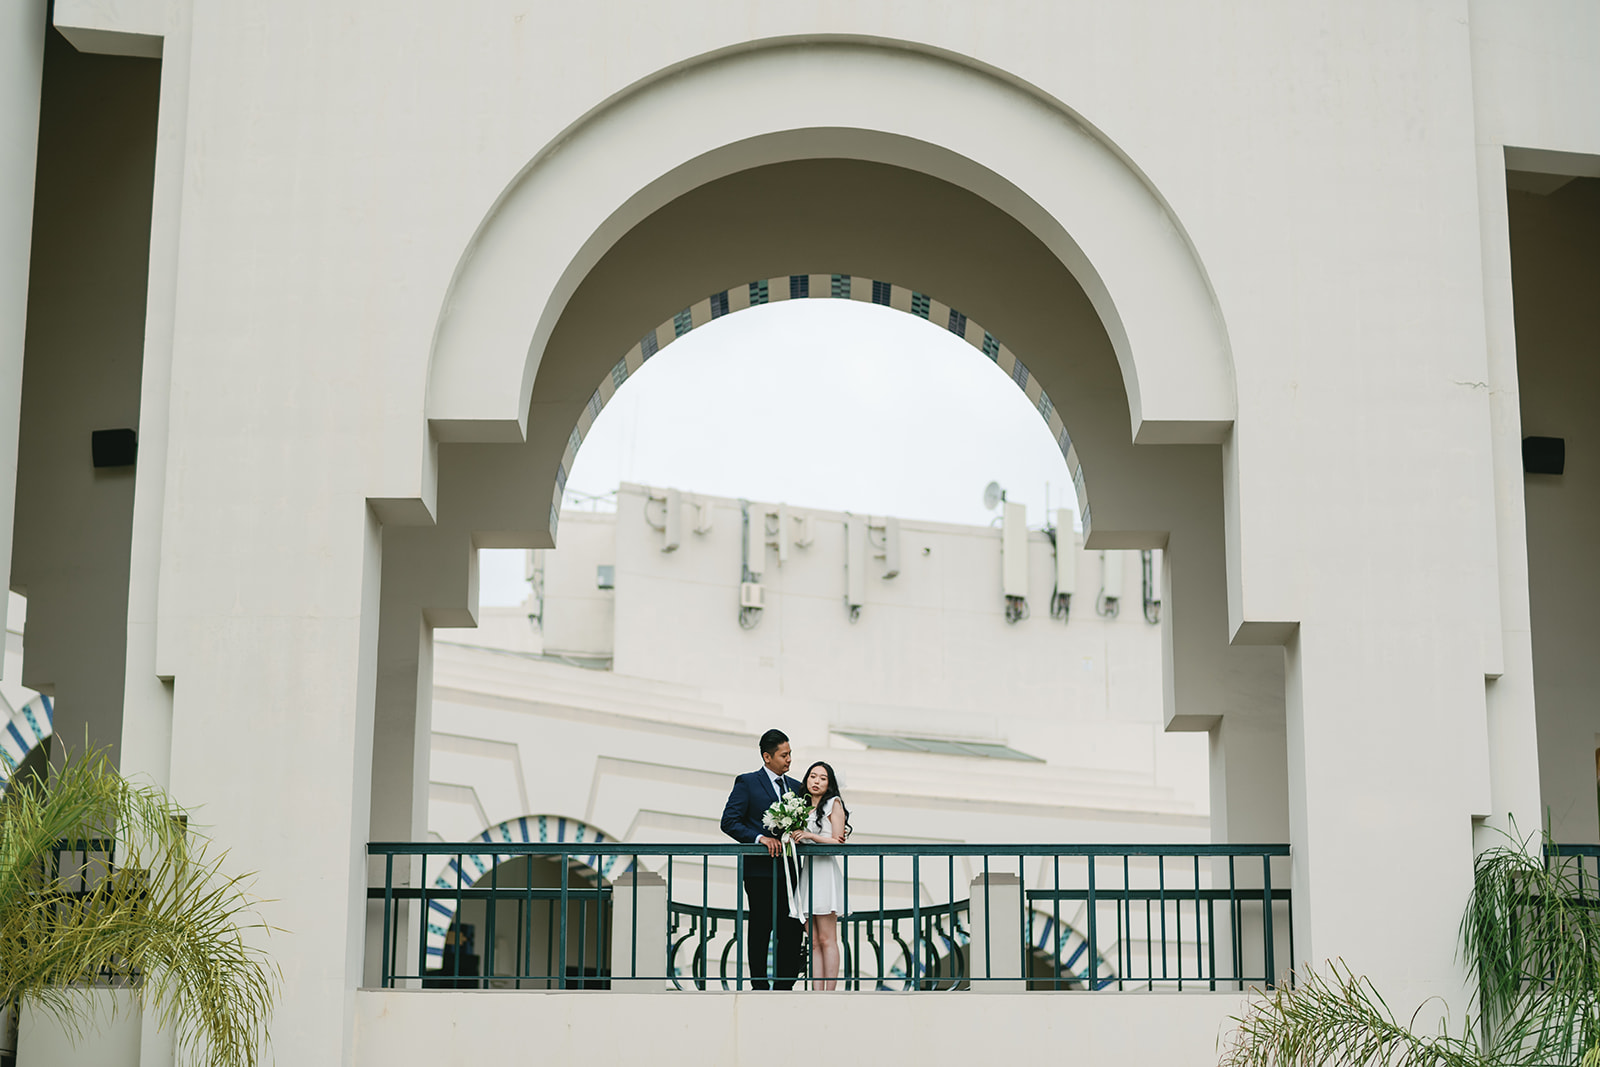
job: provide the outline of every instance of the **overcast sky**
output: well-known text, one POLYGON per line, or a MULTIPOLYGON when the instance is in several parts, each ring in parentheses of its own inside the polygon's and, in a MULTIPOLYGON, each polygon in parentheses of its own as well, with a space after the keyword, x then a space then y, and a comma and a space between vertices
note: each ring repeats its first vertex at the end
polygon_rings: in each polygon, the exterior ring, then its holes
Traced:
MULTIPOLYGON (((1008 377, 970 345, 938 326, 891 308, 847 300, 805 300, 764 305, 724 317, 679 338, 628 380, 604 409, 583 444, 568 482, 567 507, 611 505, 583 502, 583 496, 606 497, 623 481, 727 497, 984 526, 996 515, 983 507, 983 489, 991 479, 1001 483, 1011 500, 1026 502, 1030 526, 1044 525, 1047 507, 1075 506, 1064 461, 1038 412, 1008 377)), ((483 551, 479 560, 482 604, 520 604, 526 593, 521 552, 483 551)))

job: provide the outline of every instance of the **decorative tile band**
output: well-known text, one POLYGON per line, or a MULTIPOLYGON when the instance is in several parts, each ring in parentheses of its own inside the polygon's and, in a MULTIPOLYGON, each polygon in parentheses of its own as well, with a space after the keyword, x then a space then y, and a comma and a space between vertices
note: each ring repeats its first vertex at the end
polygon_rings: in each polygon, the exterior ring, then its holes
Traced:
POLYGON ((31 751, 53 734, 53 700, 48 696, 39 694, 16 711, 0 730, 0 794, 4 791, 11 777, 31 751))
MULTIPOLYGON (((578 820, 549 815, 530 815, 502 822, 481 832, 477 839, 489 843, 554 843, 597 844, 610 840, 600 831, 578 820)), ((503 862, 512 857, 491 852, 437 857, 438 869, 431 870, 430 891, 452 893, 458 888, 470 888, 493 868, 497 858, 503 862)), ((426 953, 430 963, 441 960, 449 930, 454 921, 457 907, 454 897, 429 897, 428 902, 426 953)), ((633 863, 618 856, 575 855, 571 857, 605 880, 632 872, 633 863)))
MULTIPOLYGON (((1030 907, 1029 947, 1033 954, 1052 967, 1052 975, 1059 973, 1061 981, 1088 983, 1090 979, 1087 966, 1088 943, 1084 934, 1069 923, 1061 922, 1061 942, 1059 950, 1059 970, 1051 959, 1055 947, 1056 921, 1053 913, 1030 907)), ((958 950, 965 951, 971 945, 968 931, 957 927, 954 938, 942 930, 934 929, 935 949, 941 956, 947 956, 958 950)), ((908 980, 911 962, 903 952, 893 957, 885 968, 885 978, 891 980, 908 980)), ((1104 988, 1116 980, 1116 972, 1111 963, 1101 956, 1093 979, 1095 990, 1104 988)), ((931 969, 925 964, 919 964, 919 977, 930 977, 931 969)))
MULTIPOLYGON (((577 453, 600 411, 631 374, 673 341, 712 320, 753 306, 790 299, 844 299, 890 307, 945 327, 986 356, 1022 390, 1046 424, 1063 455, 1075 488, 1085 534, 1089 533, 1089 511, 1086 488, 1078 456, 1057 407, 1013 352, 964 314, 925 294, 883 281, 838 274, 782 276, 754 281, 719 292, 674 314, 640 339, 610 370, 590 398, 572 432, 559 469, 570 473, 577 453)), ((554 537, 565 485, 564 476, 557 480, 552 503, 551 533, 554 537)))
MULTIPOLYGON (((1059 973, 1061 981, 1091 982, 1088 960, 1089 946, 1086 936, 1073 925, 1062 919, 1060 923, 1060 940, 1059 955, 1052 963, 1052 974, 1059 973)), ((1053 913, 1034 908, 1030 912, 1030 947, 1033 953, 1047 961, 1054 955, 1057 921, 1053 913)), ((1100 955, 1094 968, 1092 989, 1099 990, 1114 982, 1117 977, 1115 967, 1100 955)))

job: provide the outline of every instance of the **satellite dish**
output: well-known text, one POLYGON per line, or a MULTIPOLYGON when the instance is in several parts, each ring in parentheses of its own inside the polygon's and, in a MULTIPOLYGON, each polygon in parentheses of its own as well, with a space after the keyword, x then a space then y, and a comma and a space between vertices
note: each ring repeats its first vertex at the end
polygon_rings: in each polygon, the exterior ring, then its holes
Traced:
POLYGON ((992 480, 985 488, 983 495, 983 501, 986 509, 992 510, 998 506, 1004 498, 1004 493, 998 482, 992 480))

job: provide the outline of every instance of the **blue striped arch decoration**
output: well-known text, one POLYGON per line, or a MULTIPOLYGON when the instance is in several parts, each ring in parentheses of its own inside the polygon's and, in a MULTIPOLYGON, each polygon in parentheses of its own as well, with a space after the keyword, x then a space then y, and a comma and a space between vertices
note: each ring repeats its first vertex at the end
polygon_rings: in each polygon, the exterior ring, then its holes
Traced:
MULTIPOLYGON (((613 840, 597 829, 576 819, 550 815, 529 815, 502 822, 481 832, 476 839, 488 843, 555 843, 596 844, 613 840)), ((495 857, 491 852, 444 858, 444 864, 431 881, 431 890, 452 892, 459 887, 470 887, 493 868, 495 857)), ((448 931, 455 919, 456 903, 454 899, 429 897, 428 905, 426 953, 432 967, 441 961, 448 931)), ((617 856, 575 855, 574 859, 609 882, 614 875, 625 875, 632 871, 633 861, 617 856)), ((503 862, 510 857, 500 854, 499 859, 503 862)))
MULTIPOLYGON (((1059 971, 1062 981, 1088 984, 1090 980, 1087 964, 1088 943, 1084 934, 1069 923, 1061 922, 1062 934, 1059 971)), ((1032 954, 1048 963, 1055 946, 1056 920, 1051 912, 1031 908, 1030 914, 1029 946, 1032 954)), ((953 939, 942 931, 937 934, 936 950, 944 957, 959 948, 965 950, 971 945, 968 930, 958 928, 953 939)), ((1117 980, 1115 968, 1101 955, 1093 980, 1093 989, 1100 990, 1117 980)), ((884 977, 889 980, 908 980, 907 959, 896 957, 884 977)), ((929 969, 923 965, 921 977, 927 977, 929 969)))
POLYGON ((793 299, 845 299, 884 306, 922 318, 960 336, 992 362, 1019 387, 1042 418, 1065 459, 1074 486, 1085 537, 1090 529, 1090 511, 1081 463, 1059 411, 1023 362, 993 335, 959 311, 926 294, 887 282, 841 274, 810 274, 760 279, 720 292, 674 314, 640 339, 604 376, 579 416, 556 474, 549 526, 554 536, 567 480, 580 446, 604 406, 629 377, 674 340, 722 316, 754 306, 793 299))
MULTIPOLYGON (((1080 982, 1098 991, 1117 979, 1116 969, 1101 956, 1097 959, 1091 976, 1088 957, 1089 947, 1086 936, 1074 926, 1063 919, 1060 923, 1061 943, 1059 958, 1059 971, 1062 981, 1080 982)), ((1048 962, 1054 952, 1057 933, 1057 920, 1053 912, 1031 908, 1029 937, 1031 951, 1038 957, 1048 962)))
POLYGON ((53 702, 49 696, 39 694, 16 711, 0 730, 0 793, 3 793, 11 777, 30 752, 53 734, 53 702))

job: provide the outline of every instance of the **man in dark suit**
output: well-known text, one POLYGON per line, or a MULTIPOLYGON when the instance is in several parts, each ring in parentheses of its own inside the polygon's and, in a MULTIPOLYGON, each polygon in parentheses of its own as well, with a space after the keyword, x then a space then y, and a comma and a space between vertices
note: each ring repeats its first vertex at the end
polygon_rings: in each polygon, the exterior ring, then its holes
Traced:
POLYGON ((789 914, 788 886, 780 862, 780 840, 768 835, 761 818, 769 806, 786 792, 804 792, 800 782, 786 776, 793 756, 787 735, 773 728, 762 735, 759 743, 764 768, 736 777, 722 817, 721 830, 739 843, 764 845, 771 859, 745 856, 743 882, 747 902, 748 935, 746 953, 755 990, 768 990, 767 972, 768 940, 776 927, 776 990, 790 990, 803 969, 802 950, 803 926, 789 914))

